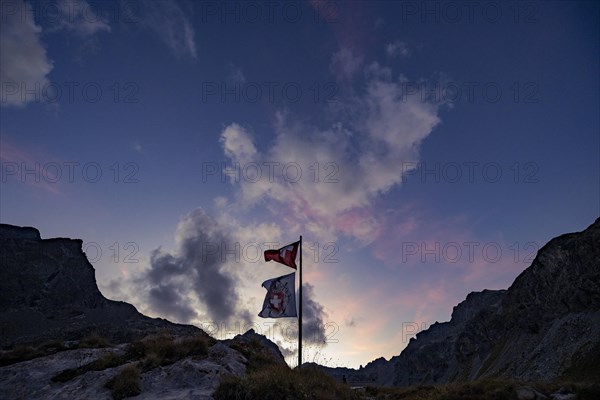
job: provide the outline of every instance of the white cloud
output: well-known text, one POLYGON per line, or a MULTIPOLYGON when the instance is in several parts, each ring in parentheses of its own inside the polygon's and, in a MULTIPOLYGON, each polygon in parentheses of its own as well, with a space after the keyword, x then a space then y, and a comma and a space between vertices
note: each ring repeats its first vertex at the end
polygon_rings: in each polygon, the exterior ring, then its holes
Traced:
POLYGON ((15 7, 14 12, 7 12, 3 13, 0 25, 0 81, 0 105, 5 106, 22 106, 34 100, 39 101, 41 89, 49 83, 47 76, 53 68, 52 62, 48 58, 43 45, 40 40, 41 27, 35 24, 33 17, 33 12, 29 4, 19 0, 15 0, 13 4, 15 7), (31 94, 27 95, 25 90, 35 90, 38 98, 31 94))
POLYGON ((242 171, 250 162, 262 166, 262 179, 256 180, 242 173, 238 175, 240 191, 238 201, 246 206, 265 200, 267 205, 276 204, 272 209, 282 218, 287 218, 286 225, 306 230, 321 240, 334 240, 341 233, 367 244, 375 238, 380 224, 379 217, 372 210, 373 203, 380 195, 401 184, 403 167, 418 162, 420 144, 440 121, 437 114, 440 105, 422 101, 420 96, 403 96, 401 80, 393 81, 391 70, 374 63, 366 68, 365 92, 360 95, 352 95, 343 102, 341 115, 352 115, 325 129, 299 122, 286 112, 277 114, 275 126, 276 137, 272 146, 262 154, 254 147, 251 135, 241 126, 234 123, 224 129, 221 138, 225 154, 242 171), (274 175, 268 176, 267 162, 276 166, 274 175), (302 175, 298 180, 298 170, 302 175))
POLYGON ((107 22, 106 18, 96 13, 97 10, 93 7, 85 0, 59 0, 58 4, 61 18, 57 19, 59 29, 63 29, 74 32, 83 36, 91 36, 98 32, 103 31, 110 32, 111 29, 107 22))
POLYGON ((257 153, 257 151, 249 134, 240 125, 233 123, 225 128, 221 135, 221 139, 226 156, 242 164, 246 164, 252 161, 257 153))
POLYGON ((385 47, 386 52, 387 56, 391 58, 395 58, 399 56, 406 57, 410 57, 410 51, 407 45, 401 41, 397 40, 392 43, 388 43, 385 47))
POLYGON ((352 80, 358 71, 359 72, 363 63, 363 57, 354 53, 351 49, 344 47, 334 54, 331 59, 330 68, 331 72, 340 80, 352 80))
POLYGON ((227 78, 229 82, 234 84, 239 83, 245 83, 246 79, 244 74, 242 68, 232 63, 228 63, 229 72, 227 78))
POLYGON ((141 20, 144 26, 154 32, 178 57, 187 56, 197 60, 197 54, 195 40, 195 31, 188 17, 189 12, 183 9, 177 1, 173 0, 163 0, 159 1, 147 0, 142 3, 141 12, 142 10, 141 20))

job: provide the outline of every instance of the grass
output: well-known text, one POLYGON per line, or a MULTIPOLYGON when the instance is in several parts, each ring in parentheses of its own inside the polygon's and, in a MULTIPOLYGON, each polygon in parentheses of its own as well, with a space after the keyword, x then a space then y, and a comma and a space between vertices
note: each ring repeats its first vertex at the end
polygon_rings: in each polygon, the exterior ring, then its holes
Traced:
POLYGON ((600 382, 600 342, 598 342, 588 351, 573 356, 571 366, 567 369, 563 375, 563 379, 570 380, 575 380, 592 383, 595 382, 600 382))
MULTIPOLYGON (((64 370, 52 378, 52 382, 66 382, 90 371, 98 371, 119 366, 132 361, 139 361, 140 367, 142 371, 148 371, 159 366, 164 366, 175 362, 185 357, 199 355, 204 355, 208 353, 208 343, 207 339, 201 336, 186 337, 182 339, 178 340, 170 335, 164 334, 152 336, 133 342, 128 346, 124 355, 120 355, 114 352, 110 352, 95 360, 85 365, 76 368, 64 370)), ((99 343, 95 339, 87 343, 99 343)))
POLYGON ((143 371, 147 371, 157 367, 171 364, 186 357, 193 356, 202 356, 208 354, 208 350, 209 344, 207 338, 199 335, 188 337, 178 340, 171 335, 167 334, 160 334, 155 336, 151 336, 131 343, 126 350, 126 356, 128 359, 141 360, 141 367, 143 371))
MULTIPOLYGON (((1 352, 0 355, 0 366, 4 366, 30 360, 35 358, 47 356, 62 351, 71 349, 72 347, 65 346, 64 343, 56 340, 51 340, 34 346, 30 345, 19 345, 10 350, 1 352)), ((92 332, 79 341, 75 348, 101 348, 108 347, 110 344, 107 339, 103 337, 96 332, 92 332)))
POLYGON ((45 342, 35 347, 33 346, 19 345, 10 350, 0 353, 0 366, 4 366, 13 364, 56 353, 68 349, 62 342, 54 341, 48 341, 50 342, 45 342))
POLYGON ((479 380, 467 383, 457 383, 440 386, 424 386, 401 388, 367 388, 366 395, 373 399, 380 400, 502 400, 516 400, 516 388, 525 386, 531 387, 539 392, 547 395, 558 392, 562 388, 567 388, 577 395, 577 400, 596 400, 600 398, 600 384, 575 383, 559 380, 549 383, 523 383, 514 381, 492 380, 479 380))
POLYGON ((140 376, 140 369, 135 365, 129 365, 124 368, 114 377, 105 384, 105 387, 109 389, 111 392, 113 399, 118 400, 137 395, 141 393, 140 376))
POLYGON ((29 346, 19 345, 11 350, 4 352, 0 353, 0 366, 4 366, 14 364, 20 362, 29 360, 45 355, 42 351, 36 348, 29 346))
POLYGON ((127 360, 121 356, 113 352, 111 352, 81 367, 65 370, 54 376, 51 380, 54 382, 66 382, 89 371, 100 371, 109 368, 113 368, 121 365, 127 362, 127 360))
POLYGON ((97 332, 93 331, 79 341, 78 348, 104 348, 109 346, 110 344, 108 340, 97 332))
POLYGON ((259 370, 249 371, 245 377, 226 376, 222 378, 221 382, 214 395, 215 400, 231 400, 254 399, 271 400, 292 399, 353 400, 362 398, 360 394, 352 390, 347 386, 337 381, 325 373, 315 368, 291 369, 284 365, 272 365, 259 370))

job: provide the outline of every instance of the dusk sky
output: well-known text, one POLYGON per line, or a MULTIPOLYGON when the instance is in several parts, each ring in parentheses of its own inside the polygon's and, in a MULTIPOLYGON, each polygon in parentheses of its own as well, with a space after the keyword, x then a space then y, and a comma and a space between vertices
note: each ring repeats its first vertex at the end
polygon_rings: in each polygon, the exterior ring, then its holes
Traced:
POLYGON ((95 269, 98 284, 105 297, 130 302, 147 315, 197 325, 220 340, 252 328, 280 344, 288 362, 295 367, 296 333, 294 319, 259 319, 265 292, 262 281, 294 272, 284 265, 264 262, 263 251, 303 239, 305 338, 304 361, 357 368, 376 358, 398 355, 418 330, 450 319, 452 308, 473 291, 507 288, 530 263, 539 248, 556 235, 586 229, 600 214, 599 2, 548 2, 318 1, 289 2, 1 0, 0 74, 1 80, 1 223, 38 227, 43 238, 60 237, 79 238, 95 269))

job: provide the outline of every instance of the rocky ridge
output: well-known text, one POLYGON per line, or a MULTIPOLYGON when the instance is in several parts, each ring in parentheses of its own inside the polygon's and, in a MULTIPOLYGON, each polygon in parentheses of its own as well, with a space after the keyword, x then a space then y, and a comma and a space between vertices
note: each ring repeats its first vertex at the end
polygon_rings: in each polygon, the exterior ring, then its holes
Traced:
POLYGON ((383 359, 375 360, 359 370, 343 368, 323 368, 340 380, 344 374, 350 383, 367 384, 378 386, 402 386, 440 384, 469 381, 481 378, 503 378, 524 381, 547 381, 566 376, 573 379, 596 380, 600 377, 600 242, 600 218, 582 232, 562 235, 553 239, 540 249, 531 266, 522 272, 508 290, 488 290, 470 293, 465 300, 454 308, 450 321, 433 324, 429 329, 419 332, 401 353, 387 361, 383 359))

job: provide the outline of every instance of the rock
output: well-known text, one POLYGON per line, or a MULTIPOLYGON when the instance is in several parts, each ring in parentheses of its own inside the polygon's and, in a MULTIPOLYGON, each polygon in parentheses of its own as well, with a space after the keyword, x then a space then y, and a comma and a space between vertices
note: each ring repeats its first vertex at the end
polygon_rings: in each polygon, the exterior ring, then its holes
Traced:
POLYGON ((515 393, 517 397, 518 400, 539 400, 548 399, 548 397, 539 392, 533 388, 529 387, 520 387, 515 389, 515 393))
POLYGON ((557 394, 552 394, 550 397, 554 400, 576 400, 577 398, 576 394, 571 393, 569 394, 565 394, 555 393, 557 394))
MULTIPOLYGON (((124 354, 124 347, 100 349, 79 349, 66 351, 0 368, 0 399, 40 399, 57 398, 80 399, 112 399, 110 392, 104 385, 130 363, 100 371, 90 371, 64 383, 50 381, 52 377, 65 370, 83 366, 111 352, 124 354)), ((238 352, 221 343, 217 343, 209 349, 208 356, 187 357, 170 365, 155 368, 141 374, 141 394, 135 399, 212 399, 212 395, 218 386, 222 376, 227 375, 243 376, 246 370, 244 357, 238 352)))
POLYGON ((143 374, 141 378, 141 394, 135 399, 188 399, 209 400, 218 386, 222 375, 228 375, 243 376, 246 370, 244 357, 238 352, 221 343, 217 343, 210 348, 208 358, 197 358, 189 357, 168 366, 156 368, 143 374))
POLYGON ((252 328, 242 335, 238 334, 232 339, 223 341, 228 345, 244 352, 251 353, 257 352, 267 356, 276 363, 283 365, 287 365, 283 356, 277 345, 268 339, 263 335, 257 334, 252 328))
POLYGON ((577 398, 576 394, 574 393, 572 389, 565 387, 561 387, 557 392, 550 395, 551 399, 556 400, 576 400, 577 398))
POLYGON ((33 228, 23 228, 4 224, 0 224, 0 319, 0 346, 5 348, 20 344, 35 344, 55 340, 78 340, 92 332, 96 332, 109 339, 118 342, 125 342, 137 337, 145 336, 153 331, 167 330, 179 334, 201 332, 198 328, 174 324, 162 319, 153 319, 140 314, 131 304, 106 299, 97 288, 94 269, 82 252, 82 240, 61 238, 41 239, 39 231, 33 228))
POLYGON ((62 352, 7 366, 0 368, 0 399, 33 399, 64 398, 81 399, 85 398, 104 399, 111 399, 109 391, 102 386, 114 373, 110 370, 89 372, 63 384, 53 383, 50 378, 65 370, 79 367, 99 358, 113 350, 109 349, 77 349, 62 352))

